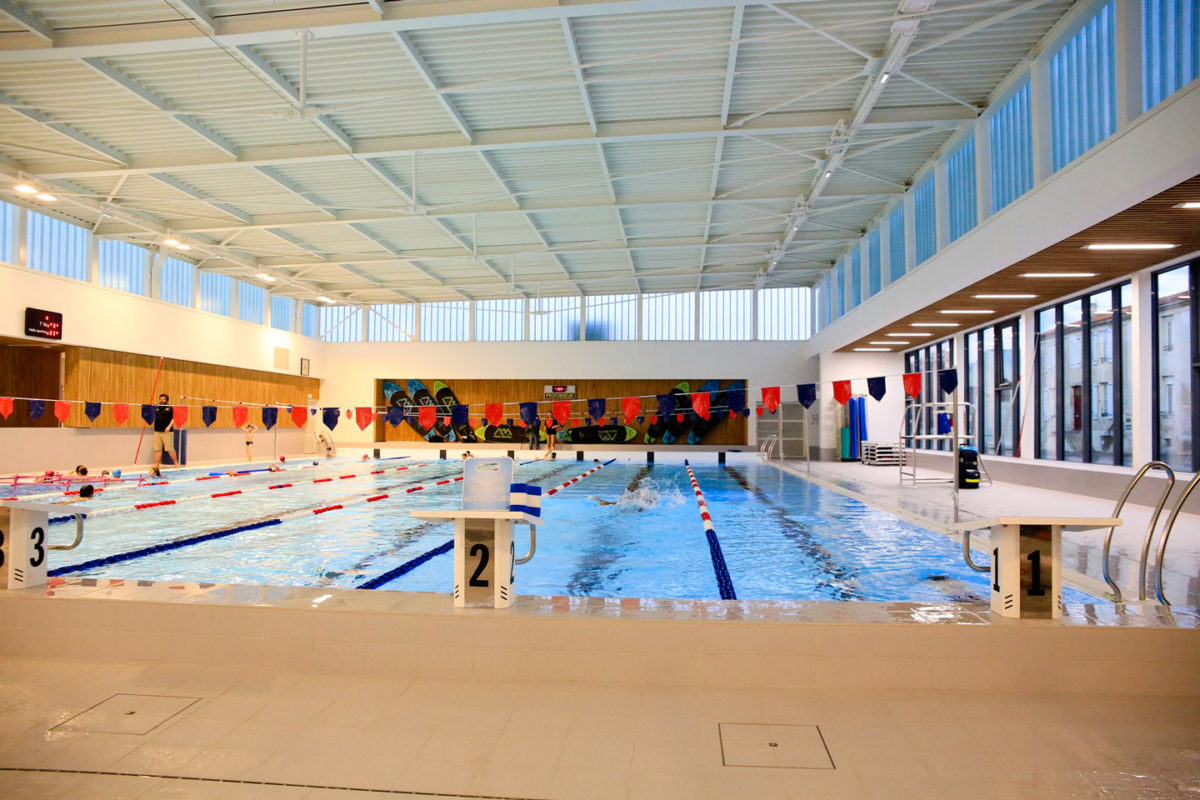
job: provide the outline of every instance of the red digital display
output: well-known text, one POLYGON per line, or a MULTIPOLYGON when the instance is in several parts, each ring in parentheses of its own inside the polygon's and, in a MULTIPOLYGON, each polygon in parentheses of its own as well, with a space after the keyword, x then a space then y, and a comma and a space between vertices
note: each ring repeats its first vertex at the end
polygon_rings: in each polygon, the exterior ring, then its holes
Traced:
POLYGON ((26 308, 25 319, 25 334, 28 336, 56 340, 61 340, 62 334, 63 315, 62 313, 33 308, 26 308))

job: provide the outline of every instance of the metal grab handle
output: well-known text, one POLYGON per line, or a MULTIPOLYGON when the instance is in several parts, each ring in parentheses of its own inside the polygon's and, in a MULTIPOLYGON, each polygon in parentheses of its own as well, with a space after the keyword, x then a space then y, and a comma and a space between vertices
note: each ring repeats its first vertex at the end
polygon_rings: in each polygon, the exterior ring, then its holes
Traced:
POLYGON ((70 544, 64 545, 47 545, 45 549, 52 550, 71 550, 77 548, 82 541, 83 535, 83 524, 84 512, 72 512, 77 524, 75 538, 70 544))
POLYGON ((964 530, 962 534, 963 556, 966 563, 970 568, 978 572, 990 572, 992 567, 977 565, 972 559, 970 549, 970 537, 972 532, 969 530, 964 530))
POLYGON ((531 525, 530 528, 530 549, 527 555, 523 557, 514 559, 514 564, 523 564, 529 562, 535 554, 536 548, 536 528, 531 525))
POLYGON ((1170 513, 1161 535, 1156 557, 1156 598, 1163 605, 1170 606, 1170 602, 1166 601, 1163 584, 1163 564, 1166 547, 1174 524, 1188 498, 1200 482, 1200 472, 1198 472, 1189 483, 1170 513))
MULTIPOLYGON (((1141 479, 1152 469, 1158 469, 1167 473, 1168 479, 1167 485, 1157 504, 1147 529, 1142 548, 1138 577, 1139 600, 1146 600, 1146 571, 1150 545, 1157 522, 1175 483, 1175 473, 1169 465, 1160 461, 1150 461, 1143 465, 1133 477, 1116 503, 1112 517, 1119 518, 1124 505, 1141 479)), ((1110 528, 1104 542, 1102 553, 1102 576, 1113 593, 1115 602, 1122 602, 1122 592, 1110 575, 1110 549, 1116 526, 1110 528)))

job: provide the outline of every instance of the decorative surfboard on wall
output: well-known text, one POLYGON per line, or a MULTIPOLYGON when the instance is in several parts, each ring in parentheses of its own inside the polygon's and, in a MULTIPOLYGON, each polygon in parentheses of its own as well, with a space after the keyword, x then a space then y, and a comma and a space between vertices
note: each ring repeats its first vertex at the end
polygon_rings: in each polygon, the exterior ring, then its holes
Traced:
MULTIPOLYGON (((459 405, 459 401, 451 388, 444 381, 434 381, 433 390, 434 397, 439 408, 439 414, 443 416, 449 416, 453 407, 459 405)), ((451 427, 456 435, 458 441, 468 443, 476 441, 475 431, 471 427, 469 422, 456 425, 452 424, 451 427)))
POLYGON ((741 380, 734 380, 712 398, 710 402, 710 416, 709 420, 699 419, 695 420, 687 438, 688 445, 700 444, 705 435, 728 417, 728 391, 745 390, 745 382, 741 380))
MULTIPOLYGON (((485 425, 475 429, 474 434, 478 441, 493 443, 510 443, 522 446, 528 442, 529 435, 528 428, 506 425, 497 426, 485 425)), ((539 441, 545 441, 545 434, 539 431, 539 441)))
POLYGON ((628 425, 591 425, 565 429, 559 432, 556 437, 558 441, 569 444, 621 444, 634 441, 638 433, 637 429, 628 425))
MULTIPOLYGON (((407 390, 415 406, 438 406, 437 402, 433 394, 422 382, 415 379, 408 379, 407 384, 407 390)), ((449 410, 439 408, 437 419, 434 426, 425 437, 430 442, 454 442, 457 438, 454 430, 442 422, 442 418, 449 415, 449 410)))
POLYGON ((649 426, 644 437, 644 442, 648 444, 662 439, 669 431, 673 431, 676 438, 683 429, 683 423, 678 422, 676 415, 683 414, 686 421, 691 410, 689 396, 689 382, 681 381, 672 388, 669 393, 675 396, 675 413, 667 419, 660 419, 649 426))
MULTIPOLYGON (((669 423, 662 439, 662 444, 673 444, 682 441, 686 433, 698 422, 702 421, 691 411, 690 394, 687 398, 689 412, 685 413, 684 420, 680 423, 676 417, 673 425, 669 423)), ((709 380, 701 384, 697 391, 710 394, 710 408, 712 400, 712 395, 718 391, 720 387, 719 382, 715 380, 709 380)))
POLYGON ((405 421, 423 438, 428 439, 432 431, 428 428, 421 425, 418 419, 416 405, 408 395, 407 391, 399 385, 391 381, 383 381, 383 392, 389 406, 402 408, 405 421))

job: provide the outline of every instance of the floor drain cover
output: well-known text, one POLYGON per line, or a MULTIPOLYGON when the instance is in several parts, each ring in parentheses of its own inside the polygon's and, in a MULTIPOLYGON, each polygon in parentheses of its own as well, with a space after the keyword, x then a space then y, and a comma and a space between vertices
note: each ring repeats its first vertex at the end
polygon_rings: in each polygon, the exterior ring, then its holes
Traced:
POLYGON ((51 730, 90 733, 110 733, 144 735, 195 703, 200 698, 133 694, 117 694, 56 726, 51 730))
POLYGON ((719 723, 719 730, 724 766, 808 769, 836 769, 818 725, 783 725, 728 723, 719 723))

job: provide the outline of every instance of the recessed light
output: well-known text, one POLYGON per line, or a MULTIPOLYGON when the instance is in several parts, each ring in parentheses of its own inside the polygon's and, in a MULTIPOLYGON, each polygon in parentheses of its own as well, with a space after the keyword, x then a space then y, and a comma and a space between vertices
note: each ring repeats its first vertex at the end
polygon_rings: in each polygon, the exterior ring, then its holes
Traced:
POLYGON ((831 177, 831 171, 826 171, 824 177, 827 179, 831 177))
POLYGON ((18 184, 13 187, 14 191, 24 194, 36 194, 39 190, 33 186, 28 184, 18 184))
POLYGON ((885 72, 881 75, 880 80, 880 85, 884 84, 889 80, 890 74, 885 72))
POLYGON ((1175 244, 1163 243, 1097 243, 1085 245, 1082 249, 1097 251, 1152 251, 1172 249, 1179 246, 1175 244))
POLYGON ((332 304, 334 301, 328 297, 324 296, 319 296, 315 299, 328 304, 332 304))
POLYGON ((910 341, 898 340, 892 340, 888 341, 871 341, 867 344, 876 345, 885 345, 889 346, 910 344, 910 341))
POLYGON ((278 279, 268 274, 259 272, 261 273, 257 273, 256 277, 266 282, 274 282, 278 279))
POLYGON ((938 313, 948 315, 988 315, 996 313, 994 310, 978 309, 973 310, 963 309, 952 309, 950 310, 939 310, 938 313))
POLYGON ((915 327, 959 327, 961 323, 945 322, 920 322, 911 324, 915 327))
POLYGON ((852 349, 856 352, 891 352, 889 348, 873 347, 858 347, 852 349))
POLYGON ((1200 210, 1200 201, 1186 201, 1172 206, 1175 208, 1190 210, 1200 210))
POLYGON ((1085 278, 1096 277, 1099 273, 1091 272, 1032 272, 1021 274, 1021 277, 1030 278, 1085 278))
POLYGON ((183 251, 189 251, 192 247, 189 245, 184 243, 180 243, 176 245, 176 249, 183 251))
POLYGON ((176 247, 180 244, 179 240, 173 238, 169 238, 164 240, 164 244, 172 247, 176 247))
POLYGON ((47 193, 41 192, 34 195, 35 199, 45 202, 56 202, 58 198, 54 195, 47 193))
POLYGON ((1037 294, 1018 293, 1008 293, 1004 294, 979 294, 972 296, 976 299, 1033 299, 1037 297, 1037 294))
POLYGON ((928 332, 908 331, 909 332, 895 333, 886 333, 885 336, 894 337, 901 337, 905 338, 912 337, 926 337, 934 335, 928 332))

